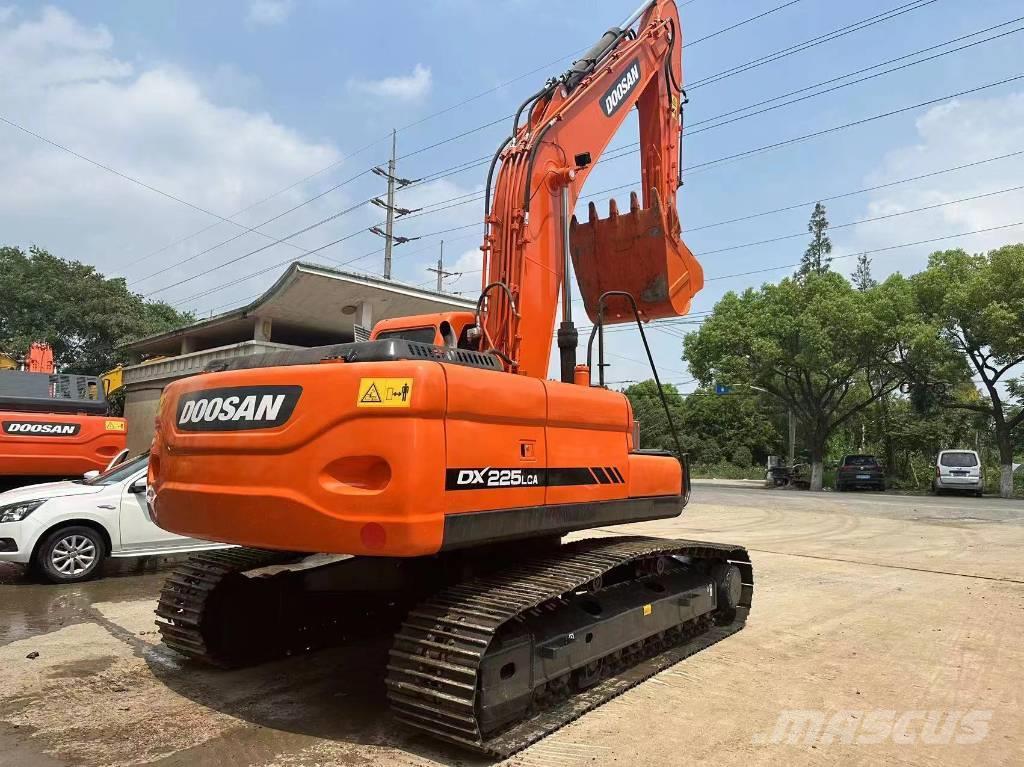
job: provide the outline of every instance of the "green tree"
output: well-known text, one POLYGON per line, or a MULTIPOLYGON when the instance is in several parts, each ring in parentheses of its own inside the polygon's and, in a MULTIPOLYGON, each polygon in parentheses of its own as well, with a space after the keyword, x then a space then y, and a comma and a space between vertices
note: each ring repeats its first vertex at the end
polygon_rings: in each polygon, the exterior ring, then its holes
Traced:
POLYGON ((900 385, 904 374, 902 364, 906 356, 907 323, 914 317, 913 304, 904 281, 898 279, 866 291, 856 291, 842 276, 831 272, 809 275, 804 280, 786 279, 778 284, 765 284, 760 290, 749 289, 740 295, 730 292, 721 299, 700 329, 686 336, 683 351, 693 373, 706 387, 716 382, 762 389, 795 413, 807 441, 812 464, 811 487, 816 490, 822 487, 824 455, 829 437, 835 429, 900 385))
POLYGON ((747 467, 756 464, 765 465, 767 455, 780 452, 782 437, 772 418, 772 409, 761 396, 733 395, 716 395, 709 390, 703 389, 686 398, 683 405, 681 430, 684 436, 684 444, 696 462, 709 464, 727 460, 738 466, 747 467))
POLYGON ((55 362, 62 371, 96 375, 125 360, 117 351, 117 346, 132 338, 153 334, 189 323, 193 318, 190 314, 180 313, 165 303, 146 301, 143 297, 128 290, 123 278, 106 278, 92 266, 60 258, 34 245, 27 253, 18 247, 0 247, 0 294, 4 299, 0 304, 0 348, 15 353, 25 353, 32 341, 45 341, 53 347, 55 362))
POLYGON ((856 267, 851 279, 855 288, 862 291, 870 289, 877 286, 877 282, 874 278, 871 271, 871 261, 865 253, 858 254, 856 267))
POLYGON ((808 225, 808 231, 812 236, 795 276, 802 281, 812 274, 823 274, 829 270, 832 259, 828 257, 832 250, 832 245, 827 232, 829 225, 826 215, 826 207, 819 201, 813 209, 808 225))
MULTIPOLYGON (((780 449, 781 437, 760 397, 742 396, 718 396, 704 389, 682 396, 673 384, 663 385, 681 447, 695 464, 715 464, 726 460, 744 468, 764 463, 767 455, 780 449)), ((640 442, 643 447, 664 449, 675 452, 676 448, 654 380, 648 380, 628 387, 624 392, 629 398, 636 418, 640 424, 640 442)))
POLYGON ((942 347, 935 356, 945 353, 959 366, 966 365, 979 380, 988 396, 988 402, 954 399, 945 392, 941 402, 946 407, 970 410, 991 418, 1000 462, 1000 496, 1011 497, 1013 490, 1012 468, 1015 443, 1024 422, 1024 388, 1012 372, 1024 361, 1024 244, 1014 244, 982 254, 970 255, 961 249, 932 253, 927 269, 911 278, 918 307, 924 318, 937 330, 936 339, 942 347))
MULTIPOLYGON (((630 400, 634 416, 640 426, 640 445, 645 448, 666 450, 676 453, 676 444, 655 381, 650 379, 627 387, 624 392, 630 400)), ((663 383, 662 388, 681 444, 686 451, 685 441, 682 437, 681 426, 683 422, 683 399, 675 385, 663 383)))

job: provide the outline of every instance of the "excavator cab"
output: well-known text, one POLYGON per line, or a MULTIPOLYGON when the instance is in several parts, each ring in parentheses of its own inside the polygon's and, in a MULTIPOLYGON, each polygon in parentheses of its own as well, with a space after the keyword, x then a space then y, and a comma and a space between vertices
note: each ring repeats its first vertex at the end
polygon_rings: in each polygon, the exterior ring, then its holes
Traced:
POLYGON ((444 312, 442 313, 418 315, 381 320, 374 327, 369 340, 378 340, 399 339, 451 348, 470 349, 475 348, 470 337, 472 328, 476 327, 476 318, 472 312, 444 312))
MULTIPOLYGON (((629 213, 620 215, 615 199, 610 200, 608 218, 600 219, 593 201, 588 205, 588 222, 580 223, 573 217, 570 228, 570 246, 574 269, 587 313, 592 322, 598 322, 598 304, 600 296, 609 290, 624 291, 635 297, 641 321, 684 315, 689 311, 691 299, 703 286, 703 270, 680 236, 680 224, 676 208, 663 206, 656 189, 651 189, 651 207, 642 208, 635 192, 631 193, 629 213)), ((612 296, 607 299, 604 320, 606 324, 633 321, 633 309, 623 298, 612 296)))

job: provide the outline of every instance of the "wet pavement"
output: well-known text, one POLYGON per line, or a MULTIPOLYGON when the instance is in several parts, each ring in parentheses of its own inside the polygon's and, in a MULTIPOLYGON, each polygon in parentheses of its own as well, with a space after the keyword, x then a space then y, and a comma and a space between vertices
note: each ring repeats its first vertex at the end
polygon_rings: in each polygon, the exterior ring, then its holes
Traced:
POLYGON ((103 563, 102 579, 75 585, 49 584, 34 576, 21 566, 0 561, 0 646, 35 635, 48 633, 65 626, 89 620, 91 615, 91 605, 98 602, 113 602, 155 598, 167 573, 185 557, 149 557, 136 559, 108 560, 103 563))

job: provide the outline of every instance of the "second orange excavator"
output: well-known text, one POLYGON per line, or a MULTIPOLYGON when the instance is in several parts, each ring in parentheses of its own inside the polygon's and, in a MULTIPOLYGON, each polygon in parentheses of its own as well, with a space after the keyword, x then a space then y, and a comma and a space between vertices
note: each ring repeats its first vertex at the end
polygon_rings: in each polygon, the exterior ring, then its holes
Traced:
POLYGON ((701 268, 683 242, 677 208, 683 102, 680 19, 672 0, 651 0, 609 31, 561 77, 552 79, 523 102, 491 164, 486 182, 482 289, 475 311, 402 318, 377 325, 369 341, 229 360, 166 388, 150 460, 150 507, 159 526, 178 533, 246 547, 196 556, 167 579, 157 610, 163 641, 189 658, 233 667, 332 642, 368 625, 391 626, 394 633, 385 682, 394 714, 401 722, 452 742, 499 757, 511 754, 658 671, 742 628, 751 604, 754 577, 746 550, 737 545, 616 535, 561 543, 567 532, 679 516, 689 497, 689 478, 682 455, 639 448, 628 398, 603 386, 603 328, 610 323, 635 322, 643 340, 643 322, 684 313, 703 282, 701 268), (629 212, 576 222, 571 215, 586 179, 635 104, 639 114, 642 196, 632 195, 629 212), (569 296, 573 270, 592 324, 586 364, 577 364, 578 337, 569 296), (553 338, 557 336, 561 380, 546 380, 553 338), (590 381, 597 342, 597 383, 590 381))

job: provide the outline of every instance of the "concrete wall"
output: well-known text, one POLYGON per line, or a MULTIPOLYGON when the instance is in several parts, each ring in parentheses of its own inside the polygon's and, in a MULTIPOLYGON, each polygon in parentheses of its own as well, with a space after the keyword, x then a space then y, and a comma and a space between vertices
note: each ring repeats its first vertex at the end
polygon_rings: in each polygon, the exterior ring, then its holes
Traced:
POLYGON ((213 360, 264 352, 298 348, 290 345, 262 341, 248 341, 187 354, 150 363, 124 367, 125 395, 124 415, 128 422, 127 446, 132 456, 148 451, 154 434, 154 421, 163 389, 173 381, 203 372, 213 360))
POLYGON ((142 386, 138 389, 127 389, 125 395, 124 416, 128 421, 128 432, 127 445, 130 455, 136 455, 148 451, 153 437, 153 425, 163 387, 159 385, 142 386))

